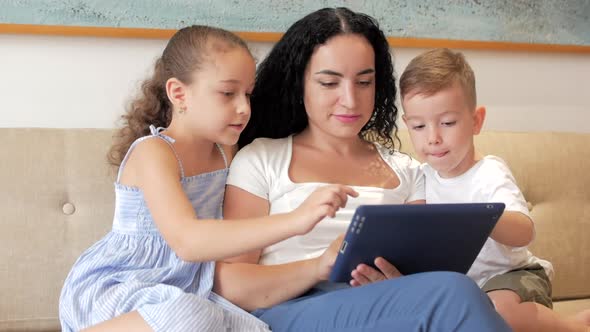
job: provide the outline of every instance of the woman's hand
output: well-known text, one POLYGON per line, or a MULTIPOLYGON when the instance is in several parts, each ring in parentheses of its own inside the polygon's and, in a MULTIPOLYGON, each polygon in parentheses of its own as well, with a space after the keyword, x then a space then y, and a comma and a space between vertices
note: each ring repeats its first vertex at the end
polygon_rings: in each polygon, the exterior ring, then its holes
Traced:
POLYGON ((321 256, 315 258, 317 274, 317 278, 318 282, 328 279, 333 266, 344 238, 344 234, 342 234, 336 238, 324 252, 321 256))
POLYGON ((378 270, 375 269, 365 264, 359 264, 351 273, 352 279, 349 284, 354 287, 369 284, 375 282, 396 278, 402 276, 402 275, 397 268, 382 257, 377 257, 374 262, 374 263, 378 270))
POLYGON ((298 230, 297 234, 301 235, 310 232, 316 224, 327 216, 334 217, 336 213, 341 207, 345 207, 348 196, 357 197, 358 193, 350 187, 343 185, 327 185, 317 189, 297 208, 292 213, 298 226, 298 230))

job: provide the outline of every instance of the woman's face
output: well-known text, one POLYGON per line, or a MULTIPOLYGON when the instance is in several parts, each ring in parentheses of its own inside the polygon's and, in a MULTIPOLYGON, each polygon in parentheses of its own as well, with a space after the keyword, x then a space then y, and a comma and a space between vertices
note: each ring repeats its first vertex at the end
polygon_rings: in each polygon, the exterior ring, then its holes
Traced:
POLYGON ((359 132, 370 119, 374 110, 375 94, 375 59, 374 51, 371 45, 363 36, 355 34, 346 34, 333 37, 324 44, 316 48, 309 62, 304 75, 304 103, 309 121, 309 126, 306 130, 318 130, 332 136, 346 138, 358 136, 359 132))

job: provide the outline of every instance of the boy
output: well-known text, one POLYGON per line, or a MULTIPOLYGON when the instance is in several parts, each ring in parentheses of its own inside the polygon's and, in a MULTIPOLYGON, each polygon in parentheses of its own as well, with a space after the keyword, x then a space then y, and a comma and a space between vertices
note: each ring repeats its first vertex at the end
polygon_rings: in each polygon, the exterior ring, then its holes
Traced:
POLYGON ((590 312, 569 320, 562 319, 551 310, 551 278, 554 272, 551 263, 533 256, 526 247, 534 238, 534 224, 529 214, 526 202, 508 167, 502 159, 494 156, 480 156, 475 149, 473 136, 480 133, 486 113, 485 107, 477 107, 474 73, 462 54, 445 49, 437 49, 421 54, 412 60, 401 76, 400 87, 404 112, 403 119, 407 126, 415 151, 424 164, 426 203, 504 202, 506 209, 468 273, 489 296, 499 313, 515 331, 586 331, 587 327, 579 321, 590 312))

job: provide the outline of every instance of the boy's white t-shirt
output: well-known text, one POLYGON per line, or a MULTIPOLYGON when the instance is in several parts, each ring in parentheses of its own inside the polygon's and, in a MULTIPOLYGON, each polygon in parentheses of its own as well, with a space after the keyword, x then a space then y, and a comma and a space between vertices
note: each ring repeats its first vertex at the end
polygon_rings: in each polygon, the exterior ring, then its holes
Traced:
MULTIPOLYGON (((419 163, 407 155, 397 152, 390 154, 388 150, 377 144, 378 151, 383 159, 399 177, 400 185, 393 189, 387 189, 372 187, 352 186, 359 194, 357 198, 349 197, 345 208, 341 208, 333 219, 328 217, 318 223, 311 232, 301 236, 295 236, 265 248, 262 253, 259 263, 265 265, 282 264, 320 256, 337 236, 345 232, 357 207, 362 204, 401 204, 412 201, 424 199, 424 182, 419 163)), ((271 214, 290 212, 296 208, 317 188, 328 184, 324 183, 295 183, 290 180, 288 172, 292 154, 292 136, 280 139, 258 138, 238 152, 231 163, 227 184, 240 188, 269 201, 271 214)))
MULTIPOLYGON (((452 178, 441 178, 435 170, 427 164, 422 165, 425 178, 425 191, 426 203, 473 203, 500 202, 506 205, 505 211, 515 211, 520 212, 530 217, 527 204, 509 168, 503 160, 495 156, 487 156, 478 161, 475 165, 462 175, 452 178)), ((553 268, 551 263, 533 256, 526 246, 522 247, 512 247, 501 244, 489 237, 467 274, 481 287, 492 277, 538 262, 544 269, 549 278, 553 278, 553 268)))

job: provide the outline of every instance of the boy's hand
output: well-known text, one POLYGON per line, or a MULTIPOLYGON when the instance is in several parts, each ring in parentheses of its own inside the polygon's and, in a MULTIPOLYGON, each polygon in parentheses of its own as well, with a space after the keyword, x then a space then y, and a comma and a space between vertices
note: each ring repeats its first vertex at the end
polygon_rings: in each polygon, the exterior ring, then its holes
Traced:
POLYGON ((299 227, 297 234, 305 234, 312 230, 315 225, 327 216, 334 217, 337 210, 346 205, 348 196, 357 197, 358 193, 348 186, 340 185, 327 185, 317 189, 296 209, 292 212, 299 227))
POLYGON ((375 282, 396 278, 402 276, 402 275, 397 268, 382 257, 377 257, 374 262, 374 263, 379 270, 377 270, 365 264, 359 264, 351 273, 352 279, 349 284, 354 287, 369 284, 375 282))

